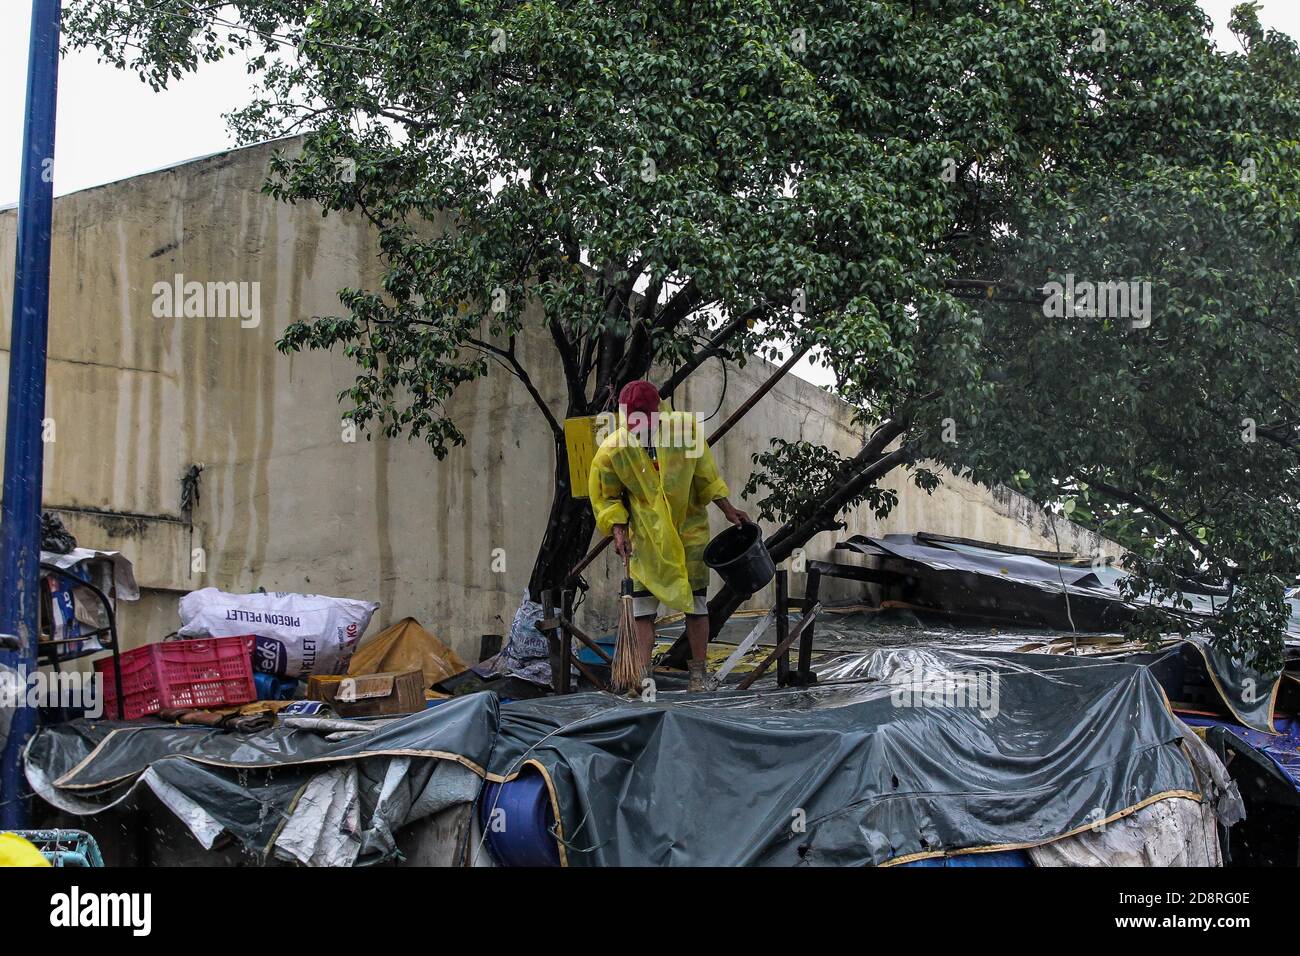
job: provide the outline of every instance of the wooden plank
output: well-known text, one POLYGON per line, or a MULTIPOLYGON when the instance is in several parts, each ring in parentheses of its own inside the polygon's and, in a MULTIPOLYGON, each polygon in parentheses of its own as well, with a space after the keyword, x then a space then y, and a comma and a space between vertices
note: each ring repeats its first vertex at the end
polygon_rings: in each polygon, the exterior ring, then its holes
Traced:
POLYGON ((499 634, 482 634, 480 638, 479 663, 498 654, 502 648, 503 640, 503 636, 499 634))
MULTIPOLYGON (((571 692, 570 682, 571 678, 570 670, 573 657, 572 648, 572 640, 567 632, 562 637, 560 644, 560 664, 561 670, 560 693, 567 694, 571 692)), ((567 619, 572 616, 574 601, 574 589, 564 589, 561 593, 561 616, 567 619)))
POLYGON ((1067 563, 1079 559, 1077 553, 1025 548, 967 538, 921 531, 913 535, 917 540, 927 543, 943 544, 947 543, 964 545, 1002 553, 1032 557, 1051 562, 1067 563))
POLYGON ((573 659, 573 664, 588 681, 592 685, 599 690, 605 691, 609 689, 605 681, 597 674, 591 670, 590 666, 575 656, 573 659))
POLYGON ((814 572, 841 579, 880 584, 895 584, 903 582, 907 576, 899 572, 824 561, 807 561, 807 568, 810 574, 814 572))
POLYGON ((612 658, 609 653, 579 627, 566 617, 560 617, 557 623, 599 656, 607 663, 612 665, 612 658))
POLYGON ((800 621, 781 644, 761 662, 758 667, 741 681, 737 689, 746 690, 765 673, 778 656, 785 653, 793 643, 814 620, 821 609, 821 604, 816 604, 800 621))
MULTIPOLYGON (((590 667, 577 656, 573 656, 571 662, 588 681, 599 690, 608 690, 608 685, 590 667)), ((560 630, 549 630, 541 627, 541 621, 534 625, 550 642, 553 653, 552 658, 558 658, 560 641, 562 640, 560 630)), ((553 685, 555 678, 553 673, 553 685)))
MULTIPOLYGON (((775 572, 776 611, 776 637, 778 646, 785 643, 789 630, 788 573, 783 567, 775 572)), ((778 686, 784 686, 789 682, 790 666, 789 652, 778 655, 776 662, 778 686)))
POLYGON ((775 619, 775 611, 769 611, 755 626, 746 638, 739 643, 713 677, 714 682, 720 684, 736 665, 751 649, 758 641, 775 619))
MULTIPOLYGON (((799 646, 798 669, 794 682, 799 686, 809 686, 817 680, 811 672, 811 659, 815 624, 810 621, 808 626, 802 630, 799 646)), ((805 600, 815 607, 818 601, 821 573, 815 569, 810 569, 807 575, 805 600)))
MULTIPOLYGON (((542 629, 540 622, 533 625, 543 632, 550 645, 549 661, 551 668, 551 687, 553 692, 560 693, 560 688, 562 683, 560 673, 559 635, 554 628, 542 629)), ((540 602, 543 612, 543 620, 552 619, 555 615, 552 589, 545 589, 540 596, 540 602)))

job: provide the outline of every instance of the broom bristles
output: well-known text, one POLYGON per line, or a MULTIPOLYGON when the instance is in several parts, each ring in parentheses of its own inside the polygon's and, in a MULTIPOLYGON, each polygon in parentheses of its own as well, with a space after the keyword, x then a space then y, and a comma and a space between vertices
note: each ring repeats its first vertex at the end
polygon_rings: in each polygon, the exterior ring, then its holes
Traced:
POLYGON ((635 630, 635 620, 633 612, 633 597, 625 593, 621 599, 620 617, 615 650, 611 667, 611 688, 617 692, 627 691, 638 686, 641 675, 641 670, 637 658, 635 630))

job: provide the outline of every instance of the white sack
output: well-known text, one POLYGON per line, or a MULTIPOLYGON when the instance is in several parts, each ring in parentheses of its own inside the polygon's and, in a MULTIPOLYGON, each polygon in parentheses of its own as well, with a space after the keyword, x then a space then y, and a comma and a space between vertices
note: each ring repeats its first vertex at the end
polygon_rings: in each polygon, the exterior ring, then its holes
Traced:
POLYGON ((345 673, 354 651, 379 604, 349 599, 282 592, 241 594, 230 594, 211 587, 186 594, 180 601, 181 627, 178 634, 185 637, 255 635, 256 641, 252 669, 281 677, 297 678, 345 673))

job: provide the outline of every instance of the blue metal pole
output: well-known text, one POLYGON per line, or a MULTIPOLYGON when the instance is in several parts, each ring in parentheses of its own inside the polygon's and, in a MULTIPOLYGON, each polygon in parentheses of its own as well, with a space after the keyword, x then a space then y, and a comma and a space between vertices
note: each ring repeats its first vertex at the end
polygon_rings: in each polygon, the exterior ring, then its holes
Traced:
MULTIPOLYGON (((3 478, 3 501, 0 505, 0 637, 17 638, 17 649, 0 652, 0 661, 25 673, 35 672, 38 638, 40 522, 43 460, 42 425, 44 414, 55 129, 60 24, 59 0, 33 0, 19 209, 3 478)), ((36 709, 18 702, 0 763, 0 828, 23 828, 27 821, 29 807, 20 763, 22 750, 36 726, 36 709)))

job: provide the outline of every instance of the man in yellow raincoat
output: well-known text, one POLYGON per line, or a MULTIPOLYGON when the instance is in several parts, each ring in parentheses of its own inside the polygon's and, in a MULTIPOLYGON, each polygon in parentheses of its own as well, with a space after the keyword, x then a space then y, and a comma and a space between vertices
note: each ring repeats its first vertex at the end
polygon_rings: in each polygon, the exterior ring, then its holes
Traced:
POLYGON ((749 516, 729 502, 729 489, 717 471, 714 460, 694 414, 660 409, 659 391, 652 383, 642 380, 629 383, 620 391, 618 424, 602 442, 593 459, 589 479, 589 494, 600 534, 613 536, 615 551, 631 566, 638 655, 642 672, 648 675, 654 640, 654 620, 660 604, 686 614, 685 628, 691 651, 690 691, 704 690, 709 627, 706 598, 709 572, 702 556, 709 539, 708 505, 713 502, 733 525, 748 522, 749 516))

